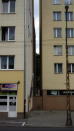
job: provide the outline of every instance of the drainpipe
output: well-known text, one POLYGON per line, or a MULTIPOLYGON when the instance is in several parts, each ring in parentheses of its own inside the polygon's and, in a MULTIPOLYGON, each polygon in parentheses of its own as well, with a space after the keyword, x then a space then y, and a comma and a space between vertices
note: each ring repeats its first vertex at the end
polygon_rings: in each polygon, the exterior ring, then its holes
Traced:
POLYGON ((26 6, 27 2, 26 0, 24 1, 25 3, 25 10, 24 23, 25 21, 24 28, 24 119, 27 117, 25 116, 26 114, 25 115, 26 109, 26 8, 27 10, 26 6))

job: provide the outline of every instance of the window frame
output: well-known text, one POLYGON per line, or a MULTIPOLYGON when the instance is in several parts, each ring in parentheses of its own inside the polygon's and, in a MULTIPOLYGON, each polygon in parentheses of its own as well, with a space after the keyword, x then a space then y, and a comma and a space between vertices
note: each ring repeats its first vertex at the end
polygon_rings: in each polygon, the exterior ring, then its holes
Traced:
POLYGON ((63 74, 63 63, 59 63, 54 63, 54 74, 59 74, 63 74), (58 70, 58 64, 61 64, 62 66, 62 72, 59 73, 58 70), (56 64, 57 68, 57 73, 55 71, 55 64, 56 64))
MULTIPOLYGON (((55 28, 52 30, 55 31, 53 30, 56 29, 56 37, 52 36, 55 38, 62 38, 62 28, 55 28), (57 37, 57 29, 61 29, 61 37, 57 37)), ((54 35, 54 34, 53 33, 53 35, 54 35)))
MULTIPOLYGON (((70 37, 68 37, 66 38, 74 38, 74 28, 68 28, 67 29, 67 30, 70 29, 70 33, 70 37), (71 37, 72 35, 71 33, 71 29, 73 29, 73 33, 73 37, 71 37)), ((65 30, 65 37, 66 35, 66 29, 65 30)))
POLYGON ((54 45, 54 49, 56 46, 56 55, 54 53, 54 56, 58 56, 62 56, 63 53, 60 55, 57 54, 57 50, 59 50, 57 48, 60 46, 62 50, 62 45, 54 45))
POLYGON ((54 16, 53 19, 53 21, 60 21, 63 19, 60 20, 57 20, 57 13, 62 13, 60 11, 58 12, 53 11, 53 14, 56 13, 56 20, 54 20, 54 16))
MULTIPOLYGON (((8 40, 4 40, 6 41, 2 40, 2 35, 1 37, 1 41, 6 42, 4 41, 8 42, 7 41, 11 42, 14 41, 15 43, 15 39, 13 40, 9 40, 9 28, 12 28, 10 27, 5 27, 8 28, 8 40)), ((1 27, 1 36, 2 34, 2 28, 4 27, 1 27)), ((11 26, 14 28, 15 28, 15 26, 11 26)))
POLYGON ((3 56, 0 56, 0 70, 15 70, 15 56, 13 54, 14 60, 14 69, 10 69, 8 68, 9 66, 9 57, 11 56, 4 56, 6 57, 7 57, 7 69, 1 69, 1 57, 5 57, 3 56))
POLYGON ((60 0, 60 4, 56 4, 56 0, 55 0, 55 4, 52 5, 61 5, 61 0, 60 0))
POLYGON ((71 72, 68 73, 73 74, 74 74, 74 72, 72 72, 72 64, 74 64, 74 63, 69 63, 71 66, 71 72))
MULTIPOLYGON (((68 5, 72 5, 73 5, 73 1, 72 0, 72 4, 70 4, 70 0, 67 1, 69 1, 68 5)), ((65 0, 64 1, 65 6, 66 5, 68 4, 65 4, 65 0)))
POLYGON ((15 1, 15 12, 10 12, 10 0, 8 0, 8 12, 3 12, 3 0, 2 1, 2 14, 15 14, 16 12, 16 0, 12 0, 15 1))
MULTIPOLYGON (((68 12, 67 13, 69 13, 69 20, 67 20, 68 21, 73 21, 73 12, 68 12), (72 20, 70 20, 71 16, 70 17, 70 13, 72 13, 72 20)), ((66 12, 65 13, 65 22, 66 20, 66 12)))
POLYGON ((71 48, 71 55, 67 54, 70 56, 74 56, 72 53, 72 47, 74 47, 73 45, 71 46, 67 46, 71 48))

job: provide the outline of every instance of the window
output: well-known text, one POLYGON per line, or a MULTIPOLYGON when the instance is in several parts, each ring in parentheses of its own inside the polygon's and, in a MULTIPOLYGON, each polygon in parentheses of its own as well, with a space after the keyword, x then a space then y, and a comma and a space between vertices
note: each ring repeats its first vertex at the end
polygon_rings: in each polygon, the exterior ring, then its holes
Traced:
POLYGON ((74 36, 74 29, 72 28, 70 29, 69 27, 67 30, 67 38, 73 38, 74 36))
POLYGON ((3 3, 3 7, 2 12, 5 13, 15 13, 15 0, 10 0, 12 1, 6 0, 7 1, 3 0, 2 3, 3 3))
POLYGON ((54 64, 54 73, 62 73, 62 64, 54 64))
POLYGON ((68 5, 66 4, 72 4, 72 0, 64 0, 64 4, 68 5))
MULTIPOLYGON (((67 21, 73 21, 73 12, 67 12, 67 21)), ((65 14, 65 21, 66 19, 66 12, 65 14)))
MULTIPOLYGON (((53 95, 57 96, 62 95, 67 95, 67 93, 69 93, 69 92, 65 91, 67 90, 47 90, 47 95, 49 96, 53 95)), ((74 90, 70 90, 70 93, 70 95, 74 95, 74 90)))
POLYGON ((2 41, 14 41, 15 39, 15 27, 2 27, 2 41))
POLYGON ((69 64, 69 73, 74 73, 74 64, 69 64))
POLYGON ((62 37, 62 32, 61 34, 62 31, 61 30, 63 29, 59 28, 54 28, 54 37, 62 37))
POLYGON ((62 55, 62 46, 54 46, 54 55, 62 55))
POLYGON ((61 0, 53 0, 53 4, 61 4, 61 0))
POLYGON ((47 90, 47 95, 57 95, 58 91, 57 93, 57 90, 47 90))
POLYGON ((68 46, 68 55, 74 55, 74 46, 68 46))
POLYGON ((1 59, 1 63, 0 61, 1 65, 0 64, 2 70, 3 68, 4 70, 9 69, 14 69, 14 56, 8 56, 10 57, 5 56, 1 56, 3 57, 0 57, 1 59))
POLYGON ((61 12, 53 12, 53 20, 56 21, 61 21, 61 12))

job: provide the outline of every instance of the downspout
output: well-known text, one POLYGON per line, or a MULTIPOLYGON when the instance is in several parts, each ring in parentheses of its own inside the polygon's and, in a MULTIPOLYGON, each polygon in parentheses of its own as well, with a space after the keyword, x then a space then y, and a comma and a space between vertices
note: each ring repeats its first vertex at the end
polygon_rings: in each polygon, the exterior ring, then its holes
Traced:
POLYGON ((24 23, 25 21, 24 27, 25 25, 24 30, 24 120, 26 117, 26 113, 25 115, 26 111, 26 8, 27 10, 26 5, 27 4, 26 0, 24 1, 25 3, 25 12, 24 23))

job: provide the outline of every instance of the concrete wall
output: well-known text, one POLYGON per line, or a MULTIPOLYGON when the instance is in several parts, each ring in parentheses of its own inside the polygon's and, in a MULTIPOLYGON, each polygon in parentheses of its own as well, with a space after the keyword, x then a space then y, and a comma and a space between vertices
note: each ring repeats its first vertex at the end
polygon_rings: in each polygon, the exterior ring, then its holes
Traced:
POLYGON ((33 97, 33 110, 39 110, 37 109, 42 110, 42 97, 33 97))
MULTIPOLYGON (((40 15, 40 20, 42 20, 40 24, 40 36, 41 52, 42 64, 41 68, 42 72, 42 89, 45 90, 65 90, 66 88, 66 84, 65 86, 66 80, 66 55, 65 51, 66 53, 65 44, 66 44, 65 39, 66 36, 65 33, 66 24, 65 19, 65 9, 64 0, 61 0, 61 5, 53 5, 53 0, 41 0, 40 2, 40 13, 41 13, 41 11, 43 12, 40 15), (63 65, 63 73, 59 74, 54 74, 54 63, 62 63, 63 65), (62 56, 54 56, 54 45, 62 45, 62 56), (62 38, 54 38, 53 33, 54 35, 53 29, 56 28, 62 28, 62 38), (60 21, 53 21, 53 12, 56 11, 60 11, 62 15, 62 20, 60 21), (41 9, 41 5, 42 3, 42 9, 41 9)), ((74 89, 74 73, 72 74, 70 74, 70 89, 74 89)), ((73 14, 73 20, 74 20, 74 0, 72 5, 69 5, 69 9, 70 13, 72 10, 73 14)), ((68 21, 68 28, 74 28, 74 21, 70 21, 68 21)), ((74 45, 74 38, 68 38, 68 45, 74 45)), ((74 63, 74 56, 69 56, 69 63, 74 63)))
MULTIPOLYGON (((43 91, 43 97, 33 97, 33 110, 38 110, 38 106, 39 108, 39 110, 50 111, 66 111, 67 109, 67 96, 47 96, 47 91, 43 91)), ((74 111, 74 96, 70 96, 70 107, 71 111, 74 111)))
POLYGON ((2 30, 0 28, 0 56, 3 55, 15 55, 15 70, 24 70, 24 11, 25 7, 24 3, 25 4, 24 0, 20 1, 22 0, 16 0, 16 8, 15 6, 16 10, 16 13, 11 14, 10 12, 10 14, 6 13, 7 14, 2 13, 2 0, 0 0, 0 27, 5 27, 5 26, 7 27, 12 26, 10 27, 15 26, 15 41, 9 42, 11 41, 3 42, 5 41, 1 41, 1 34, 2 30))

